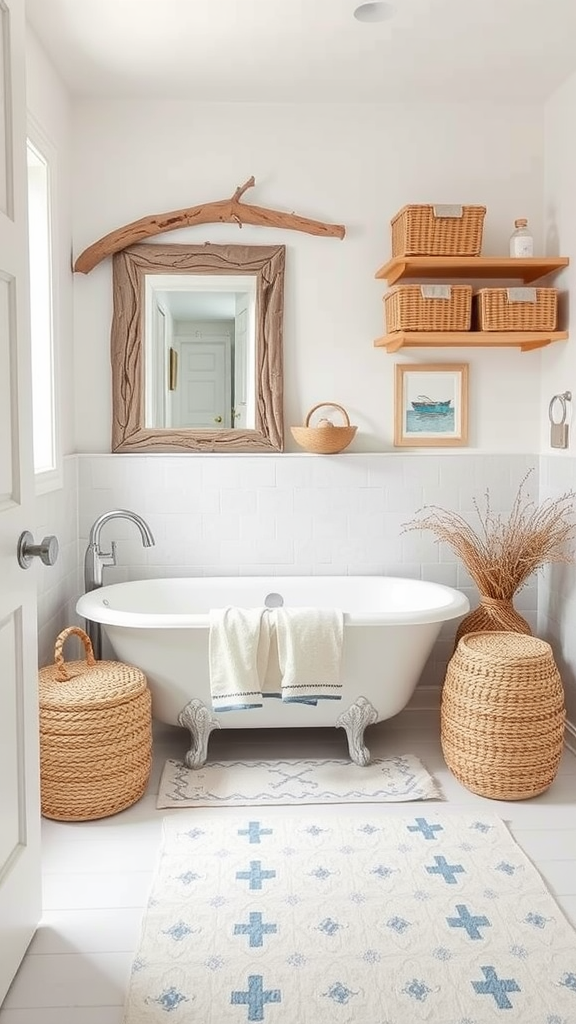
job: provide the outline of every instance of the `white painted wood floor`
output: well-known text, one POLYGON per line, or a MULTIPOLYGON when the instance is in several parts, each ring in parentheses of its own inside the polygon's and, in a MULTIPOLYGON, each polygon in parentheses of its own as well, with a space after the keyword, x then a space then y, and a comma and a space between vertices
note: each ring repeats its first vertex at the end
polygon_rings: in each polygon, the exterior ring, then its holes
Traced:
MULTIPOLYGON (((181 811, 156 811, 155 800, 160 772, 166 757, 182 757, 189 734, 162 726, 156 728, 154 766, 147 794, 136 805, 115 816, 93 822, 69 824, 43 820, 44 917, 0 1011, 0 1024, 121 1024, 125 992, 159 844, 162 816, 181 811)), ((408 710, 390 721, 373 727, 365 734, 373 756, 409 753, 419 756, 441 787, 444 808, 454 812, 476 809, 499 815, 538 869, 570 921, 576 926, 576 757, 566 751, 555 783, 544 795, 529 801, 507 803, 478 797, 461 786, 446 769, 440 747, 438 713, 408 710)), ((210 759, 348 756, 343 730, 252 730, 246 733, 227 731, 212 734, 209 750, 210 759)), ((430 802, 381 805, 388 814, 407 814, 412 808, 436 805, 430 802)), ((338 807, 324 808, 338 814, 338 807)))

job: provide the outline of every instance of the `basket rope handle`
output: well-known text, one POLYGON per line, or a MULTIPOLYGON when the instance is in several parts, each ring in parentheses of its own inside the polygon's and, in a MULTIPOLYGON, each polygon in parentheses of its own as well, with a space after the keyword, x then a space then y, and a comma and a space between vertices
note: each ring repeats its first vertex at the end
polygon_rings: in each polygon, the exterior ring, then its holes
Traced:
POLYGON ((321 402, 310 409, 305 420, 305 426, 308 427, 310 419, 313 413, 319 409, 326 406, 337 409, 342 413, 345 420, 345 425, 350 427, 350 422, 349 417, 345 409, 339 404, 332 402, 321 402))
POLYGON ((79 627, 72 626, 65 629, 58 635, 55 645, 55 664, 57 667, 56 677, 58 681, 65 681, 70 678, 66 670, 63 654, 63 646, 67 639, 72 635, 77 635, 81 640, 85 649, 86 661, 89 667, 95 666, 96 662, 91 641, 86 632, 79 627))

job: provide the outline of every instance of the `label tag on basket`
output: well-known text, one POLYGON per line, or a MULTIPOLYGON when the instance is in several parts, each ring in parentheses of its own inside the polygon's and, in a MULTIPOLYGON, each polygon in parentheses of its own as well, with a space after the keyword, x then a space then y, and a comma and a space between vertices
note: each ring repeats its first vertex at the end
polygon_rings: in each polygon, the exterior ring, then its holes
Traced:
POLYGON ((536 288, 526 287, 513 287, 507 289, 507 297, 509 302, 526 302, 535 303, 537 300, 537 292, 536 288))
POLYGON ((434 205, 433 208, 434 216, 438 218, 442 217, 447 218, 463 218, 463 209, 462 205, 454 204, 445 204, 443 205, 434 205))
POLYGON ((421 285, 421 294, 424 299, 451 299, 451 285, 421 285))

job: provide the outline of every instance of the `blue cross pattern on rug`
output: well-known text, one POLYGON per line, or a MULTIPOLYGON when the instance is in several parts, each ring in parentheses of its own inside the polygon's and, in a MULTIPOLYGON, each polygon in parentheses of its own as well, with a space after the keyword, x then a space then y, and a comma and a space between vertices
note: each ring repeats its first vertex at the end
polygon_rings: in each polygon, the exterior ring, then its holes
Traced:
POLYGON ((487 994, 493 996, 499 1009, 510 1009, 514 1006, 508 997, 507 993, 512 992, 521 992, 520 987, 514 979, 499 979, 494 966, 483 966, 481 969, 485 977, 485 981, 475 981, 472 983, 475 991, 480 994, 487 994))
POLYGON ((450 927, 455 928, 461 928, 465 929, 470 939, 475 940, 484 938, 479 930, 479 927, 491 927, 491 923, 485 915, 473 916, 465 905, 459 903, 455 908, 460 917, 447 917, 446 919, 450 927))
POLYGON ((259 821, 250 821, 247 828, 237 830, 239 836, 247 836, 250 844, 260 844, 262 835, 263 836, 273 835, 273 830, 269 828, 262 828, 259 821))
POLYGON ((252 947, 259 947, 263 946, 263 939, 265 934, 273 934, 277 933, 277 924, 264 923, 260 912, 249 912, 249 924, 237 923, 234 926, 234 935, 249 935, 249 945, 252 947))
POLYGON ((264 1008, 267 1003, 281 1003, 281 991, 277 989, 264 990, 263 977, 259 975, 249 975, 248 980, 248 987, 247 991, 234 990, 231 994, 230 1002, 234 1005, 246 1005, 248 1009, 248 1022, 264 1021, 264 1008))
POLYGON ((438 831, 443 831, 443 827, 439 824, 429 824, 426 819, 418 816, 415 820, 417 825, 407 825, 408 832, 421 833, 425 839, 430 840, 438 838, 435 833, 438 831))
POLYGON ((262 869, 261 861, 251 861, 249 870, 236 872, 236 878, 239 880, 248 880, 250 890, 262 890, 262 881, 276 877, 276 871, 272 870, 262 869))
POLYGON ((436 865, 426 866, 426 870, 429 874, 442 876, 447 884, 457 884, 456 874, 461 873, 465 873, 464 867, 460 864, 450 865, 444 856, 435 856, 436 865))
POLYGON ((265 1024, 365 1024, 481 1024, 502 1019, 507 1024, 576 1024, 576 932, 503 821, 494 815, 453 814, 438 807, 431 816, 391 815, 377 807, 325 812, 318 806, 308 812, 300 808, 293 814, 248 808, 230 815, 217 808, 200 808, 170 816, 163 824, 163 843, 133 969, 123 1024, 265 1024))

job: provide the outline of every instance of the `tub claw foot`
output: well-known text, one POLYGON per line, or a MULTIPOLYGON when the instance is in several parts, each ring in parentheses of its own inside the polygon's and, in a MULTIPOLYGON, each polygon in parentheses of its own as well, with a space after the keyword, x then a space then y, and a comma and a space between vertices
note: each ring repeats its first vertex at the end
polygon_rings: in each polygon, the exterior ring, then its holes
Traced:
POLYGON ((336 727, 341 727, 345 729, 347 735, 350 757, 353 762, 363 767, 370 763, 370 753, 363 741, 364 730, 367 726, 376 722, 378 717, 378 713, 371 703, 361 695, 348 709, 339 716, 336 722, 336 727))
POLYGON ((195 769, 202 767, 206 761, 209 736, 212 731, 221 727, 219 723, 210 710, 202 701, 193 698, 178 715, 178 723, 191 732, 192 744, 184 759, 188 768, 195 769))

